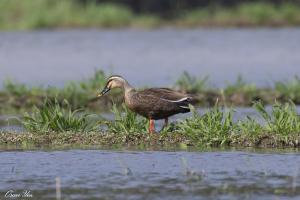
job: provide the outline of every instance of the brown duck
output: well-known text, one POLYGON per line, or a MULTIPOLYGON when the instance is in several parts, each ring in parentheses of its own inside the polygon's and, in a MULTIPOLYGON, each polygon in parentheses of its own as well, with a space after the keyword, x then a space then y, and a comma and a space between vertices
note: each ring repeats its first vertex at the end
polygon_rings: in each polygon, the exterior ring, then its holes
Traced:
POLYGON ((192 100, 192 97, 177 91, 172 90, 168 88, 151 88, 140 91, 135 90, 125 79, 117 75, 109 77, 105 86, 101 93, 97 97, 102 96, 114 88, 121 88, 124 92, 124 97, 126 106, 131 110, 136 113, 149 119, 150 121, 149 129, 149 133, 155 132, 154 120, 165 119, 164 128, 168 123, 168 117, 180 113, 185 113, 190 111, 189 106, 192 100))

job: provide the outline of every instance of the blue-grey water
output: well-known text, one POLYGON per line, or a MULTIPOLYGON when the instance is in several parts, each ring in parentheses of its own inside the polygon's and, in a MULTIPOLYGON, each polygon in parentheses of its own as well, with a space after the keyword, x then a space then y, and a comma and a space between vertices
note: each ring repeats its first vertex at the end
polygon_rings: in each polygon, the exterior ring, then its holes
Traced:
POLYGON ((67 80, 76 80, 88 77, 93 74, 95 69, 103 69, 107 72, 111 72, 122 75, 136 86, 167 86, 173 84, 178 77, 184 70, 198 76, 209 75, 212 85, 221 86, 227 81, 234 81, 239 73, 244 75, 245 79, 260 86, 269 86, 275 81, 288 79, 300 73, 300 28, 285 28, 281 29, 193 29, 189 30, 173 29, 161 29, 148 31, 140 30, 77 30, 55 31, 13 32, 0 32, 0 84, 8 77, 24 83, 62 86, 67 80))
POLYGON ((152 151, 114 151, 92 150, 66 150, 62 151, 0 151, 0 175, 1 179, 0 188, 0 198, 4 199, 5 193, 10 190, 20 193, 25 190, 30 191, 35 199, 56 199, 56 179, 60 180, 60 188, 63 199, 147 199, 151 200, 162 199, 178 200, 185 199, 189 200, 196 199, 249 199, 284 200, 300 198, 300 153, 272 153, 235 151, 219 152, 174 152, 152 151))

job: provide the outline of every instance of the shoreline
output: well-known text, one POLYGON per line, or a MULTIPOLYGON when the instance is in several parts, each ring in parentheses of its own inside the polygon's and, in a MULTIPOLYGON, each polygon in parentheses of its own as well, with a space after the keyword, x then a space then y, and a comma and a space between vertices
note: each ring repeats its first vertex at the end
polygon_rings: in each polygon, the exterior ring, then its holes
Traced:
POLYGON ((278 149, 283 148, 300 148, 300 135, 293 135, 288 137, 277 134, 267 133, 262 134, 253 139, 241 134, 233 134, 226 143, 222 143, 222 141, 211 139, 213 144, 201 142, 200 143, 194 142, 185 134, 176 132, 162 133, 157 133, 150 135, 146 133, 128 134, 101 132, 83 133, 63 132, 65 133, 52 132, 40 134, 25 132, 20 133, 5 131, 0 131, 0 145, 14 145, 24 147, 29 146, 42 146, 51 147, 53 146, 58 148, 68 145, 98 146, 101 147, 123 147, 132 148, 147 147, 151 148, 158 147, 164 148, 171 147, 176 147, 184 149, 189 148, 221 148, 219 147, 228 148, 232 147, 237 148, 263 148, 270 149, 274 148, 278 149))

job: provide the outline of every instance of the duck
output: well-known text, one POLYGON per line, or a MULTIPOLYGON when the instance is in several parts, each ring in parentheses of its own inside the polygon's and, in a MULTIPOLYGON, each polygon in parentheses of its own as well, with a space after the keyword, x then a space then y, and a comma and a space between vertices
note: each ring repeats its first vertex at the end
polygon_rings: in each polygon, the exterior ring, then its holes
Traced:
POLYGON ((164 119, 164 123, 163 128, 168 126, 168 118, 176 114, 190 112, 190 108, 189 104, 191 104, 193 100, 192 97, 184 93, 167 88, 150 88, 138 91, 130 85, 128 81, 121 76, 117 75, 113 75, 108 78, 104 88, 96 97, 100 97, 108 93, 112 89, 117 88, 121 88, 124 96, 125 104, 130 110, 148 119, 149 121, 148 133, 155 133, 155 125, 154 120, 159 120, 164 119))

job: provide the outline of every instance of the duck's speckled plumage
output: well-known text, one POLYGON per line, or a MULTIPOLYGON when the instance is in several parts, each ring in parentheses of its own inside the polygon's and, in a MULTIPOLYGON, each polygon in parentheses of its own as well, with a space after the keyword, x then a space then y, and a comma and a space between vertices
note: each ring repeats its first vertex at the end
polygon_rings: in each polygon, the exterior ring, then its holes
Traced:
POLYGON ((176 91, 166 88, 152 88, 139 91, 132 91, 130 95, 125 95, 125 104, 133 111, 147 118, 157 120, 166 118, 175 114, 189 112, 188 104, 190 103, 190 98, 186 95, 176 91), (176 102, 176 101, 188 97, 185 101, 176 102))

